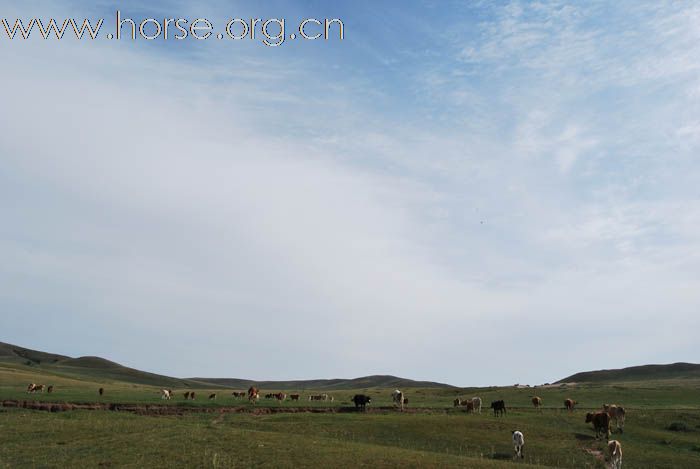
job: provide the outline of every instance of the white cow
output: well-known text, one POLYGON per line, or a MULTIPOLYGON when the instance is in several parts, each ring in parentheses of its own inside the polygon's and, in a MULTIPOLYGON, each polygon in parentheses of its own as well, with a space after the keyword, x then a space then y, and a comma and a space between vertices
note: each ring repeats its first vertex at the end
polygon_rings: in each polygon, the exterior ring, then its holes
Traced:
POLYGON ((482 401, 480 397, 474 397, 470 400, 472 400, 473 406, 473 411, 476 413, 481 413, 481 411, 482 401))
POLYGON ((404 396, 402 392, 397 389, 393 391, 391 395, 394 405, 398 405, 403 412, 404 406, 404 396))
POLYGON ((524 444, 524 436, 522 432, 516 430, 512 432, 512 438, 515 454, 515 458, 519 457, 524 458, 523 450, 524 444))
POLYGON ((161 389, 161 399, 163 399, 170 400, 173 394, 171 390, 167 389, 161 389))
POLYGON ((610 461, 612 469, 621 469, 622 465, 622 450, 620 442, 616 440, 612 440, 608 442, 608 450, 610 454, 610 461))

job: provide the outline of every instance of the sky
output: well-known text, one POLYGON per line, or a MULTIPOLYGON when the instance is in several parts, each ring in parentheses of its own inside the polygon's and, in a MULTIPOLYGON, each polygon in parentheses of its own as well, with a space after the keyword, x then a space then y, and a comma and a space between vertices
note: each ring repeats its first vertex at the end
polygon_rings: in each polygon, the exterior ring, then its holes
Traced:
POLYGON ((693 2, 280 1, 264 2, 133 2, 26 2, 0 0, 0 16, 12 24, 16 18, 106 18, 98 39, 10 39, 0 30, 0 341, 71 356, 97 355, 139 369, 180 377, 231 377, 257 379, 312 379, 387 374, 464 386, 548 383, 579 371, 654 363, 700 362, 700 5, 693 2), (117 10, 129 18, 207 18, 219 29, 230 18, 285 18, 287 36, 303 18, 341 18, 346 36, 322 41, 285 40, 279 47, 267 47, 259 40, 108 40, 117 10))

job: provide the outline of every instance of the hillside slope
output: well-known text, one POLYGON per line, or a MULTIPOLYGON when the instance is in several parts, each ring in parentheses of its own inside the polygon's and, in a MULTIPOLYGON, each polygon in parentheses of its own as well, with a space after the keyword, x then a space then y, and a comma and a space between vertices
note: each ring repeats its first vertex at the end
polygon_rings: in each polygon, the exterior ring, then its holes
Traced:
POLYGON ((221 378, 190 378, 194 380, 219 384, 228 387, 239 389, 244 389, 252 385, 265 389, 296 390, 312 389, 317 390, 334 390, 357 389, 376 387, 383 388, 450 388, 455 387, 448 384, 426 381, 418 381, 387 375, 374 375, 351 379, 328 379, 306 380, 272 381, 256 381, 243 379, 221 378))
POLYGON ((133 369, 99 357, 83 357, 75 358, 33 350, 11 344, 0 342, 0 363, 7 363, 17 366, 30 368, 34 371, 40 371, 71 378, 95 381, 117 381, 136 384, 176 388, 203 387, 220 387, 219 385, 208 383, 202 383, 190 380, 175 378, 133 369))
POLYGON ((597 383, 606 382, 647 381, 664 380, 700 378, 700 364, 682 363, 673 363, 675 364, 657 365, 646 365, 630 367, 619 369, 611 369, 582 372, 567 377, 556 382, 556 383, 577 382, 584 382, 597 383))

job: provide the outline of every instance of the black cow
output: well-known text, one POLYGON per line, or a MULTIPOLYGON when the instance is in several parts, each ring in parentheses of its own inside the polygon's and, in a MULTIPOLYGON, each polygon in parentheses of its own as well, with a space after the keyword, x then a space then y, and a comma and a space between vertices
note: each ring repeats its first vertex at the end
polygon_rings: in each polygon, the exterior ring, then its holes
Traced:
POLYGON ((366 409, 366 405, 371 403, 371 397, 367 396, 363 394, 357 394, 353 397, 352 401, 354 402, 356 408, 360 408, 364 411, 366 409))
POLYGON ((494 410, 494 415, 497 416, 501 415, 506 414, 506 406, 503 400, 498 400, 492 402, 490 407, 494 410))

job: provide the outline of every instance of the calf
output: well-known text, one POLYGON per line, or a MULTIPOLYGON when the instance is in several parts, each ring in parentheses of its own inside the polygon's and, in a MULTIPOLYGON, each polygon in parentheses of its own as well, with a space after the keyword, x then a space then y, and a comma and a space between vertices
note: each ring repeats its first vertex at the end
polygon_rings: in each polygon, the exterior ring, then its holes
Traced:
POLYGON ((289 396, 291 401, 299 401, 300 397, 300 394, 292 394, 289 396))
POLYGON ((356 408, 361 408, 362 410, 366 410, 366 405, 370 404, 371 402, 371 397, 367 396, 363 394, 357 394, 353 397, 352 401, 354 402, 356 408))
POLYGON ((622 465, 622 450, 620 442, 616 440, 608 441, 607 447, 609 455, 611 467, 613 469, 621 469, 622 465))
POLYGON ((215 400, 217 395, 216 393, 213 393, 209 395, 209 400, 215 400))
POLYGON ((606 439, 610 437, 610 432, 609 425, 610 419, 609 415, 605 412, 598 412, 594 413, 587 413, 585 423, 592 423, 594 428, 596 432, 596 439, 600 437, 604 431, 606 439))
POLYGON ((577 403, 578 402, 572 399, 567 399, 564 401, 564 405, 565 409, 573 413, 574 407, 577 403))
POLYGON ((621 406, 613 404, 604 404, 602 409, 610 415, 611 420, 615 420, 615 424, 620 433, 623 433, 624 429, 625 419, 625 409, 621 406))
POLYGON ((507 413, 506 410, 506 406, 503 400, 492 401, 490 408, 492 408, 494 412, 494 416, 502 416, 507 413))
POLYGON ((53 385, 49 385, 47 389, 47 393, 52 393, 54 388, 54 386, 53 385))
POLYGON ((524 458, 523 450, 524 444, 524 436, 522 432, 516 430, 512 432, 512 440, 514 448, 515 454, 514 458, 524 458))
POLYGON ((161 389, 161 399, 163 399, 170 400, 172 396, 172 391, 168 389, 161 389))
POLYGON ((37 385, 34 383, 30 383, 27 388, 27 393, 31 393, 35 392, 37 385))
POLYGON ((540 397, 536 396, 534 397, 532 397, 532 403, 536 410, 541 410, 542 403, 542 399, 540 397))

